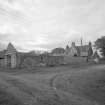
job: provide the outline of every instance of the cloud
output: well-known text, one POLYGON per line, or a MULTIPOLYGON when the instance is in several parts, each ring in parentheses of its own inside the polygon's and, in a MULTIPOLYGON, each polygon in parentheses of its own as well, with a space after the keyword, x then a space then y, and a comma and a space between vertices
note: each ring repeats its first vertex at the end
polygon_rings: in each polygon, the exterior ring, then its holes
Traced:
POLYGON ((74 41, 78 42, 82 36, 84 40, 84 42, 86 42, 90 40, 94 41, 95 40, 103 34, 105 33, 104 28, 105 30, 105 1, 103 0, 0 0, 0 33, 2 33, 2 42, 8 43, 10 41, 16 45, 19 50, 21 45, 21 48, 30 50, 33 49, 51 49, 60 45, 64 47, 69 42, 74 41), (7 37, 4 36, 7 35, 7 37))

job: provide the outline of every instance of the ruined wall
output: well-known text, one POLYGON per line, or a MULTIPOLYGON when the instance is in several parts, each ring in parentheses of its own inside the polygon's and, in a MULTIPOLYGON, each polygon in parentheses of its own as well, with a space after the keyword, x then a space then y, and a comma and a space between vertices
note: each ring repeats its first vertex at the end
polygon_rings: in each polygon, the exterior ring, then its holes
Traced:
MULTIPOLYGON (((18 68, 24 68, 24 67, 28 68, 32 68, 38 66, 55 66, 59 65, 64 64, 64 57, 62 56, 46 55, 37 55, 39 56, 35 55, 25 54, 19 53, 14 54, 16 55, 10 55, 11 57, 11 66, 9 67, 13 68, 17 67, 18 68)), ((0 59, 0 65, 4 65, 6 68, 8 66, 7 62, 8 64, 8 57, 6 56, 4 57, 6 58, 1 61, 0 59)))
POLYGON ((48 56, 45 63, 46 63, 46 66, 55 66, 64 64, 64 57, 62 56, 48 56))
POLYGON ((25 68, 23 67, 29 68, 27 67, 32 67, 39 66, 41 61, 39 56, 25 55, 18 55, 18 67, 25 68))

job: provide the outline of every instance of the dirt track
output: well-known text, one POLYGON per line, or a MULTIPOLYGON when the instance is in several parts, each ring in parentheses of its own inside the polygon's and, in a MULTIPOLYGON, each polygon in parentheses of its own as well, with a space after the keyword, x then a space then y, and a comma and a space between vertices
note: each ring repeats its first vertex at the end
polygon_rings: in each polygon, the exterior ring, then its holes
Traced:
POLYGON ((77 68, 65 67, 51 68, 51 73, 50 70, 45 70, 41 72, 25 72, 27 73, 21 72, 15 72, 0 72, 0 89, 3 95, 1 97, 3 98, 0 98, 0 105, 2 104, 5 105, 105 105, 105 66, 103 65, 96 65, 94 66, 82 67, 84 68, 75 67, 77 68), (7 97, 5 100, 5 96, 9 96, 8 95, 12 97, 7 97))

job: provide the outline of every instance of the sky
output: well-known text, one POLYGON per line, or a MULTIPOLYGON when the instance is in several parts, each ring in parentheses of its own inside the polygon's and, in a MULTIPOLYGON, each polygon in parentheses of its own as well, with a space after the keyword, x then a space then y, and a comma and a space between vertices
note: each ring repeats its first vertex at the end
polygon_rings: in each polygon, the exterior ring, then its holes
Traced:
POLYGON ((52 49, 56 47, 64 47, 68 44, 70 45, 72 41, 75 41, 77 44, 80 43, 80 39, 82 38, 84 44, 90 41, 94 42, 97 38, 99 38, 105 34, 105 0, 0 0, 0 49, 5 48, 9 42, 13 43, 17 50, 21 51, 42 50, 48 50, 52 49))

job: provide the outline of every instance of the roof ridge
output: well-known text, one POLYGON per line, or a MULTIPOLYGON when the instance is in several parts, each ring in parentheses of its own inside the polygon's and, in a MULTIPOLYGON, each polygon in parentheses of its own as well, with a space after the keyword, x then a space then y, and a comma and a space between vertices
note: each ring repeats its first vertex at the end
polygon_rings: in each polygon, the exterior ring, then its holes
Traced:
POLYGON ((18 51, 16 49, 11 42, 8 44, 6 51, 7 49, 6 54, 8 54, 16 53, 18 51))

